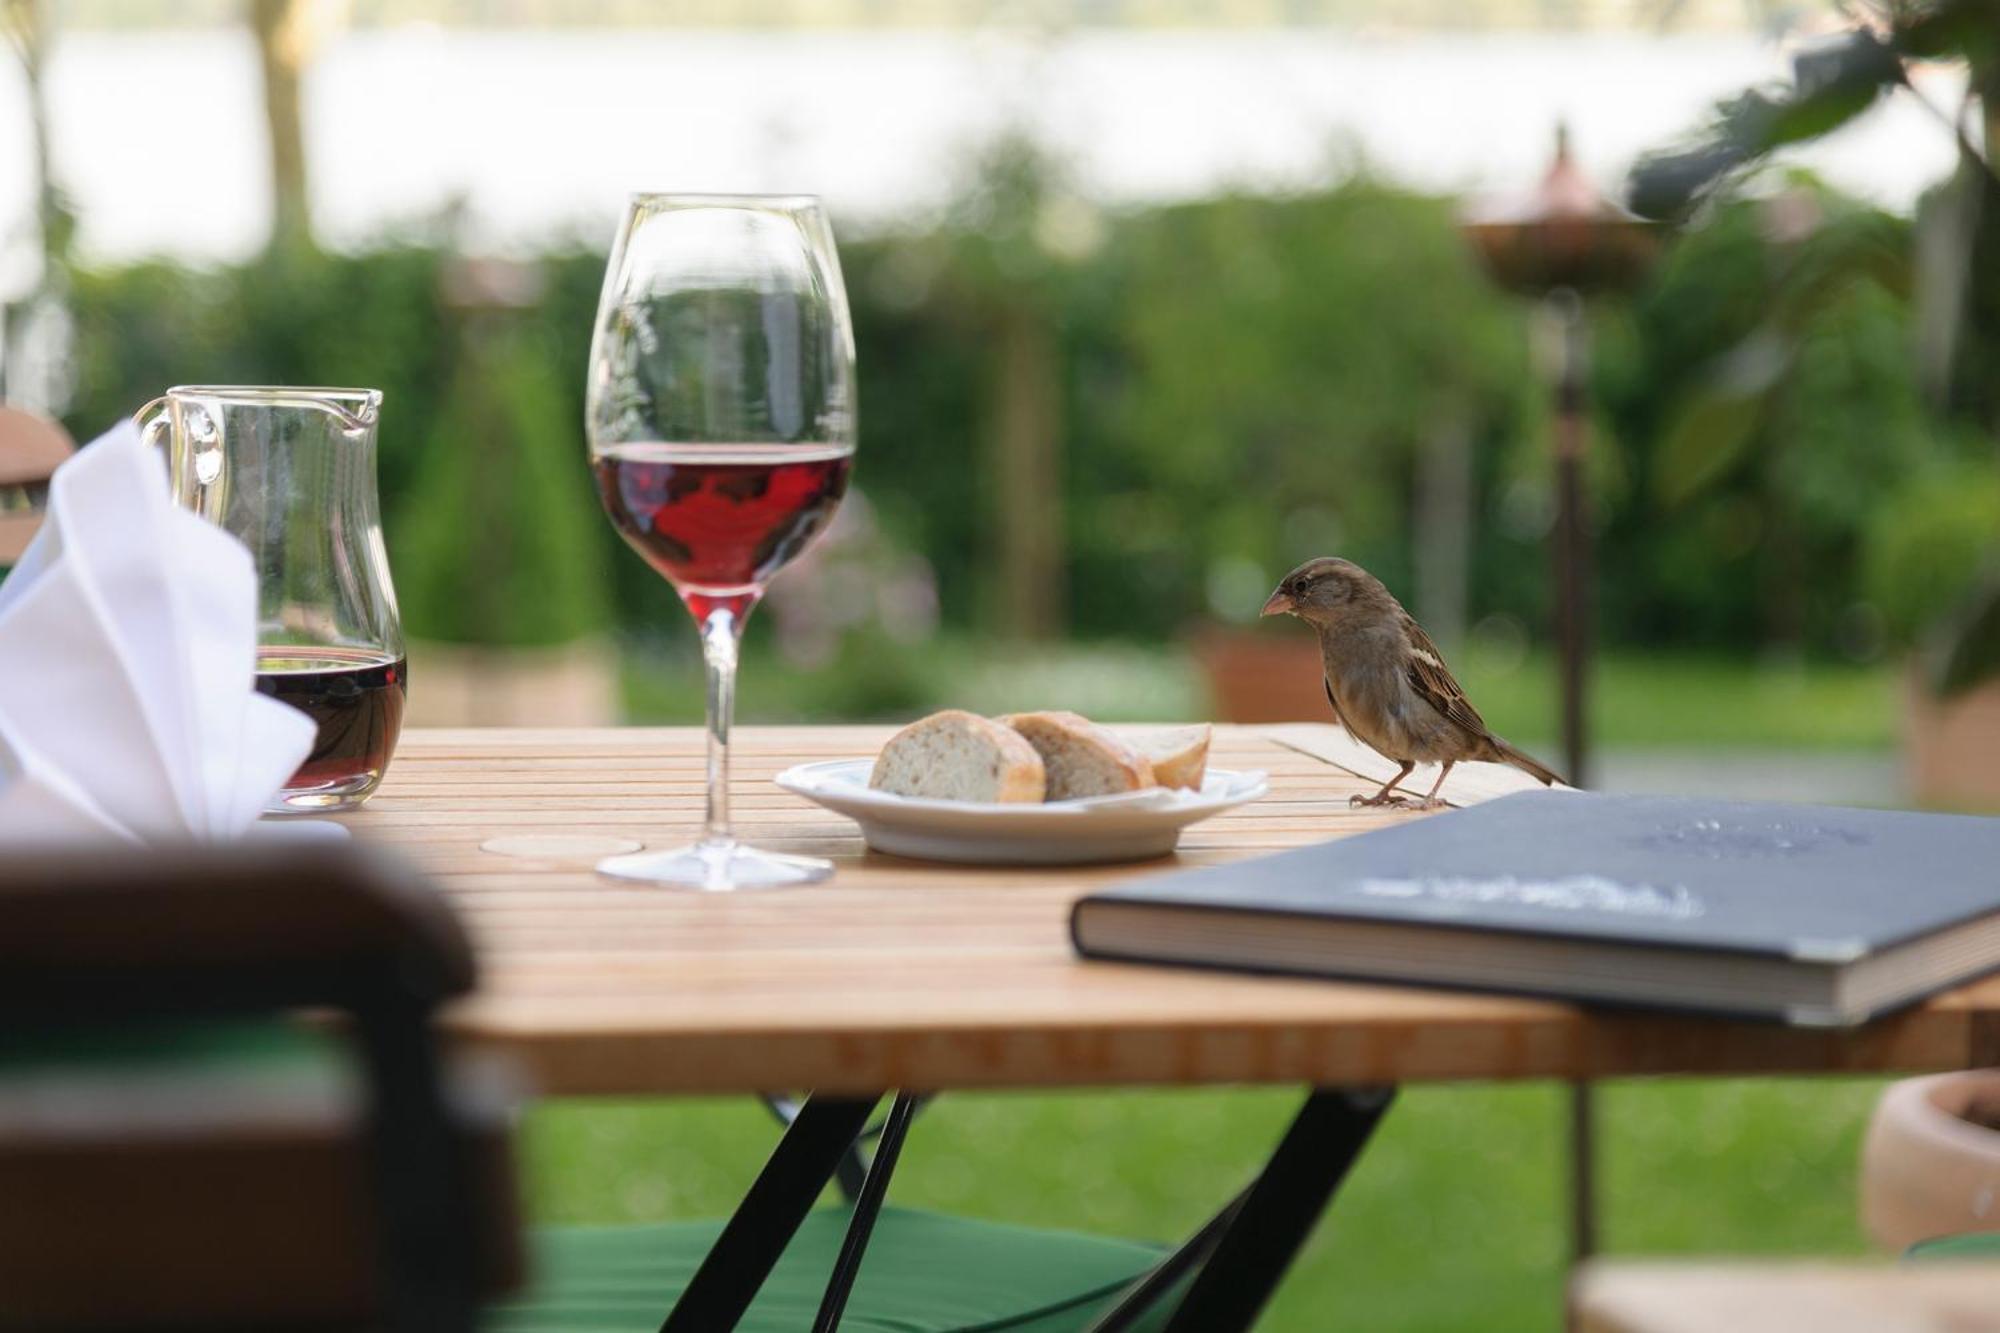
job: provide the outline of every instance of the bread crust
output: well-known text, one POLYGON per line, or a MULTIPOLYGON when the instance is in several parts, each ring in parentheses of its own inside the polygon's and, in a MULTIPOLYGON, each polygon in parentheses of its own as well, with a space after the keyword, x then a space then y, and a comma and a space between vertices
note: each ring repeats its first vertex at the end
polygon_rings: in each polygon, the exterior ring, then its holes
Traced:
POLYGON ((1204 783, 1208 753, 1212 738, 1212 725, 1203 723, 1136 738, 1134 746, 1150 760, 1156 781, 1162 786, 1200 791, 1204 783))
POLYGON ((945 799, 989 800, 1000 803, 1040 803, 1046 795, 1046 778, 1042 757, 1019 733, 988 718, 952 708, 929 715, 898 730, 881 749, 871 771, 869 787, 905 795, 945 799), (969 775, 943 771, 936 754, 967 743, 987 748, 990 773, 969 775), (982 797, 956 794, 969 786, 981 791, 982 797), (991 779, 991 794, 986 794, 986 777, 991 779))
POLYGON ((1156 786, 1151 764, 1144 755, 1110 731, 1071 711, 1054 710, 1006 715, 998 720, 1020 734, 1040 755, 1046 775, 1046 800, 1078 799, 1156 786))

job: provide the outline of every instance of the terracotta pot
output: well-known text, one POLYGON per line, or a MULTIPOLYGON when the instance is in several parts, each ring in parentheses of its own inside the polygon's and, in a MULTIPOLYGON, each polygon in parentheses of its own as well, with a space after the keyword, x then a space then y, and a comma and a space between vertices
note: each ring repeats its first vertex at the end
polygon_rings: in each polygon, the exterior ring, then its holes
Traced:
POLYGON ((1878 1244, 1898 1254, 1921 1240, 1969 1232, 2000 1230, 2000 1130, 1988 1126, 2000 1125, 2000 1070, 1978 1070, 1905 1080, 1890 1085, 1878 1104, 1864 1143, 1860 1176, 1860 1209, 1863 1226, 1878 1244))
POLYGON ((1317 638, 1303 626, 1290 625, 1266 633, 1214 628, 1201 630, 1192 635, 1192 651, 1205 676, 1209 692, 1211 717, 1219 721, 1245 723, 1334 720, 1324 694, 1317 638))
MULTIPOLYGON (((74 452, 75 447, 67 432, 56 422, 24 409, 0 406, 0 488, 24 487, 47 481, 57 467, 74 452)), ((0 513, 0 574, 18 559, 38 530, 44 516, 39 500, 33 508, 0 513)))
POLYGON ((2000 809, 2000 681, 1989 682, 1946 701, 1938 700, 1923 682, 1916 666, 1905 672, 1904 753, 1912 794, 1923 804, 1962 809, 2000 809))
POLYGON ((618 655, 607 640, 593 639, 545 648, 510 648, 418 642, 409 644, 410 694, 405 724, 415 726, 597 726, 613 724, 620 718, 618 655))

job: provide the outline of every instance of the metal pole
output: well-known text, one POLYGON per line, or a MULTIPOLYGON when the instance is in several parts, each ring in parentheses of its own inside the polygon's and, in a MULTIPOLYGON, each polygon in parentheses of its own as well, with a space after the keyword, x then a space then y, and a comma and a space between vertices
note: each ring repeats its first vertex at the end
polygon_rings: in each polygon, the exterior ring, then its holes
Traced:
POLYGON ((1568 1118, 1570 1161, 1570 1251, 1572 1263, 1579 1263, 1596 1253, 1598 1245, 1595 1180, 1596 1108, 1593 1083, 1578 1080, 1569 1085, 1568 1118))
POLYGON ((1548 298, 1560 328, 1560 347, 1555 389, 1555 528, 1553 548, 1556 595, 1555 613, 1560 691, 1562 748, 1568 781, 1579 787, 1587 785, 1589 751, 1586 712, 1590 634, 1591 553, 1584 471, 1588 430, 1586 413, 1588 337, 1581 298, 1571 289, 1559 289, 1548 298))
MULTIPOLYGON (((1555 527, 1553 548, 1562 748, 1567 779, 1580 788, 1589 780, 1587 697, 1591 620, 1591 549, 1586 491, 1588 332, 1583 303, 1577 291, 1563 287, 1548 298, 1560 335, 1555 388, 1555 527)), ((1573 1264, 1589 1257, 1597 1250, 1594 1087, 1586 1080, 1569 1084, 1568 1108, 1570 1251, 1573 1264)))

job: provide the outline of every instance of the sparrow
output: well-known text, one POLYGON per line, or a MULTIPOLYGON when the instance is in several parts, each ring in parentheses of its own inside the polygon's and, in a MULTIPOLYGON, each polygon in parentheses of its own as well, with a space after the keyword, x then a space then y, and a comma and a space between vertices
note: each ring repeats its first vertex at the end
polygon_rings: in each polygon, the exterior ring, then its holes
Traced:
POLYGON ((1408 798, 1394 791, 1419 761, 1443 765, 1421 808, 1441 806, 1437 793, 1456 762, 1474 760, 1507 763, 1550 785, 1562 780, 1553 770, 1493 734, 1451 673, 1434 643, 1379 579, 1346 559, 1320 556, 1297 567, 1284 577, 1262 608, 1261 615, 1291 614, 1313 626, 1320 640, 1325 694, 1337 719, 1351 735, 1400 766, 1400 771, 1372 796, 1352 798, 1356 806, 1402 805, 1408 798))

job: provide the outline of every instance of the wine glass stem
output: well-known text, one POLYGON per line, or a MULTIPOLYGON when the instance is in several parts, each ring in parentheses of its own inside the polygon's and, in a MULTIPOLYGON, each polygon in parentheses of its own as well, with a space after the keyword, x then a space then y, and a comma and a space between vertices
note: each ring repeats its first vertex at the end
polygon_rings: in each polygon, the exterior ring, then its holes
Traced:
POLYGON ((701 633, 706 670, 707 774, 705 841, 711 844, 726 844, 732 841, 729 806, 729 736, 733 713, 740 630, 740 621, 734 612, 724 607, 712 610, 702 623, 701 633))

